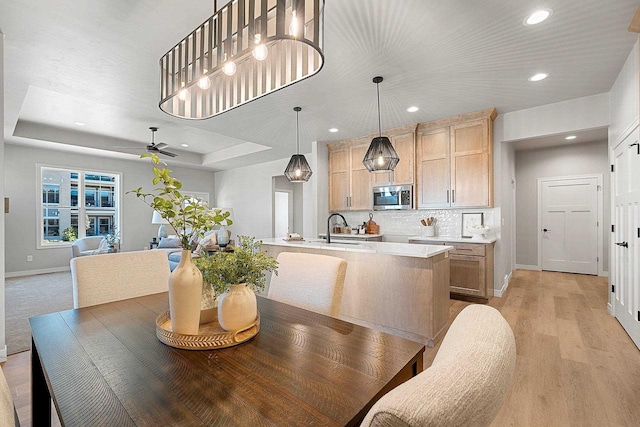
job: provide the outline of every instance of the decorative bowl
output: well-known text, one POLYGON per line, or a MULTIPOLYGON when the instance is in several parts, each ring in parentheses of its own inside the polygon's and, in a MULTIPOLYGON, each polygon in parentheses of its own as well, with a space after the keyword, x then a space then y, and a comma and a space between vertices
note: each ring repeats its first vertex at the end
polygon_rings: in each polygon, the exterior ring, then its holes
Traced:
POLYGON ((472 239, 480 239, 484 238, 486 233, 490 232, 490 228, 486 227, 479 228, 475 227, 467 227, 467 231, 471 234, 472 234, 472 239))

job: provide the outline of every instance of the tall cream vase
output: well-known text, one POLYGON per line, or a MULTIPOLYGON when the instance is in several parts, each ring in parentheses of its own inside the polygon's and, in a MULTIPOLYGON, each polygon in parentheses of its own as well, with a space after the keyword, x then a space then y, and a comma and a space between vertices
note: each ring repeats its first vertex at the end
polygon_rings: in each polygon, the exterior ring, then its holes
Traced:
POLYGON ((172 331, 180 334, 197 335, 199 327, 203 279, 200 271, 194 264, 189 250, 182 250, 181 259, 178 265, 171 274, 169 278, 169 300, 171 324, 172 331))

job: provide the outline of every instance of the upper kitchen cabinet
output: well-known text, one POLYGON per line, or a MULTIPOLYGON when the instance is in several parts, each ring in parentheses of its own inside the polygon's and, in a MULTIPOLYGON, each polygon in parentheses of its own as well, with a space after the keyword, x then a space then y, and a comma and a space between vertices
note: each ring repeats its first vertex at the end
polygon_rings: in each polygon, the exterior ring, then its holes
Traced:
MULTIPOLYGON (((381 185, 390 184, 397 185, 414 183, 415 157, 415 135, 416 125, 411 125, 383 132, 383 136, 387 136, 390 140, 400 159, 394 171, 377 173, 373 174, 373 185, 381 185)), ((370 135, 370 139, 379 135, 370 135)))
POLYGON ((491 207, 493 203, 492 135, 493 121, 498 113, 492 108, 419 125, 417 131, 417 146, 416 159, 417 167, 416 194, 418 208, 477 207, 491 207))
POLYGON ((372 183, 371 173, 367 170, 362 162, 368 148, 366 137, 329 145, 329 211, 370 210, 372 206, 372 183))

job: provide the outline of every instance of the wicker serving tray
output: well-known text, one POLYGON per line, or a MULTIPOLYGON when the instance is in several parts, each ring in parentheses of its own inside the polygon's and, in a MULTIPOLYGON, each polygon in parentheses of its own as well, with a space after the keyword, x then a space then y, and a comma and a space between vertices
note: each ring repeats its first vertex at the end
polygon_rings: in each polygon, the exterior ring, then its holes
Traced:
POLYGON ((171 324, 169 310, 167 310, 156 317, 156 335, 159 340, 165 344, 177 348, 191 350, 203 350, 227 348, 244 342, 252 338, 259 332, 260 326, 260 315, 258 314, 254 322, 241 330, 230 332, 223 329, 218 322, 217 319, 212 322, 200 325, 198 335, 190 335, 175 333, 171 330, 171 324))

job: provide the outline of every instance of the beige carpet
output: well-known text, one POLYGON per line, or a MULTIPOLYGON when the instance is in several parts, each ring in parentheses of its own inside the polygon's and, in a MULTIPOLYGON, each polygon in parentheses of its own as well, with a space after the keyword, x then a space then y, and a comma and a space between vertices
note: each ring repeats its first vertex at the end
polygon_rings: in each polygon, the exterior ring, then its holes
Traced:
POLYGON ((30 349, 31 341, 31 333, 28 318, 34 316, 65 310, 73 308, 72 281, 70 272, 62 272, 5 279, 5 303, 6 325, 6 338, 9 355, 30 349))

